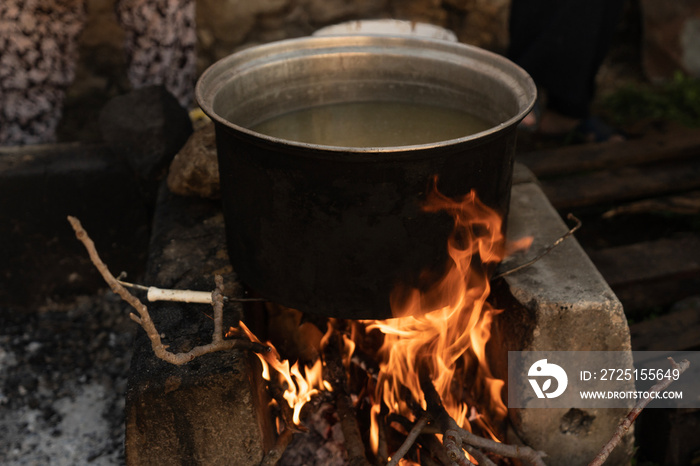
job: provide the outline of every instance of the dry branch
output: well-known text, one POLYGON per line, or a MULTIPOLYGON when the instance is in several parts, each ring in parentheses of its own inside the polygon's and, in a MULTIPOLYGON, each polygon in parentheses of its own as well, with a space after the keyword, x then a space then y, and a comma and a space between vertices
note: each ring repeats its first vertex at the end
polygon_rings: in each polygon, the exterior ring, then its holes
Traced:
POLYGON ((453 420, 451 421, 459 428, 446 431, 445 436, 450 434, 459 438, 463 444, 490 451, 500 456, 519 459, 533 465, 540 466, 546 466, 542 459, 546 455, 542 452, 538 451, 526 446, 510 445, 496 442, 492 440, 480 437, 466 430, 458 427, 453 420))
MULTIPOLYGON (((618 426, 612 437, 588 466, 601 466, 605 461, 613 450, 620 442, 640 413, 648 404, 653 399, 651 395, 647 398, 643 398, 634 406, 630 412, 622 421, 618 426)), ((669 378, 660 381, 649 389, 649 393, 658 393, 666 389, 674 380, 669 378)), ((690 364, 689 360, 684 360, 677 364, 670 356, 668 359, 673 369, 679 370, 679 376, 688 368, 690 364)))
POLYGON ((215 289, 211 294, 211 299, 214 313, 214 330, 212 336, 212 343, 217 344, 221 344, 223 341, 223 326, 224 286, 223 277, 220 275, 215 275, 215 289))
POLYGON ((403 457, 409 450, 412 447, 416 440, 428 423, 432 418, 429 413, 424 413, 415 424, 409 433, 402 445, 392 457, 387 466, 396 466, 403 457))
POLYGON ((187 352, 181 353, 173 353, 167 350, 167 346, 163 344, 160 335, 155 326, 145 305, 128 291, 112 274, 97 253, 94 243, 77 218, 68 215, 68 220, 75 232, 77 238, 82 242, 88 253, 91 260, 113 292, 117 294, 133 308, 138 314, 130 313, 130 318, 139 324, 146 332, 151 342, 152 349, 157 357, 175 365, 182 365, 201 355, 213 352, 227 350, 234 348, 246 349, 258 352, 266 352, 270 349, 263 345, 246 340, 224 340, 222 335, 223 291, 223 280, 220 276, 216 278, 217 285, 215 290, 212 294, 211 301, 213 303, 215 328, 212 337, 212 342, 205 345, 198 346, 187 352))

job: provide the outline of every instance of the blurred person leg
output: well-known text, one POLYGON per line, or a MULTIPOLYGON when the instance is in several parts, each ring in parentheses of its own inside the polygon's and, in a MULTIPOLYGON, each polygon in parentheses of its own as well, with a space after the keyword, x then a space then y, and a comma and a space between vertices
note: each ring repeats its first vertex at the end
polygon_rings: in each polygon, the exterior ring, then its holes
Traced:
POLYGON ((526 120, 526 124, 539 124, 539 131, 544 134, 562 134, 573 130, 589 117, 591 103, 595 95, 595 77, 608 51, 623 11, 625 0, 511 0, 509 58, 522 67, 531 75, 539 88, 544 91, 546 105, 541 110, 541 120, 533 123, 534 113, 526 120))

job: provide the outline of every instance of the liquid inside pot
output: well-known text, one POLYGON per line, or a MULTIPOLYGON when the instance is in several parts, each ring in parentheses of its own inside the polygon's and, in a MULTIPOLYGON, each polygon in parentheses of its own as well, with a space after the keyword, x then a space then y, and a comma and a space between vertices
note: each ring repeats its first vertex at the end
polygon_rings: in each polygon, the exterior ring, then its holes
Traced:
POLYGON ((257 132, 282 139, 320 145, 347 147, 385 147, 419 145, 460 138, 489 129, 492 125, 480 118, 465 111, 425 104, 387 101, 375 101, 373 102, 348 102, 312 107, 283 114, 267 120, 251 128, 257 132))

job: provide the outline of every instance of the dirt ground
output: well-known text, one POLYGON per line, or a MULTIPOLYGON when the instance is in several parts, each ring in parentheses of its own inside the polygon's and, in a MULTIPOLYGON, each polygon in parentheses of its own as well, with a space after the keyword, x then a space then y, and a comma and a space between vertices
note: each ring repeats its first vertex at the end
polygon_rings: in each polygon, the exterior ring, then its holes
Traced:
POLYGON ((124 395, 126 387, 126 376, 131 356, 131 344, 136 325, 129 319, 121 300, 110 292, 101 292, 90 296, 78 296, 71 302, 61 304, 49 302, 33 313, 0 307, 0 465, 52 465, 63 466, 89 464, 102 466, 124 464, 123 442, 124 436, 124 395))

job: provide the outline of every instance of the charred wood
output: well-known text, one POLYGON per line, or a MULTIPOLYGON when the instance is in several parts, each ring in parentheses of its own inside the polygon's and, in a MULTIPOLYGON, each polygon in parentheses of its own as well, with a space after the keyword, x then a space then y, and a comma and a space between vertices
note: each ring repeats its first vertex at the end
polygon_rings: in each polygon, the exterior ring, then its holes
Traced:
POLYGON ((324 377, 332 386, 338 416, 340 420, 348 454, 348 463, 355 465, 370 465, 365 456, 365 448, 357 421, 356 412, 349 394, 347 391, 348 383, 342 356, 343 341, 338 332, 333 330, 324 351, 324 377))
POLYGON ((471 464, 469 463, 460 463, 465 456, 462 450, 469 446, 479 449, 490 451, 500 456, 519 459, 534 466, 546 466, 542 459, 545 454, 534 450, 528 447, 523 447, 515 445, 507 445, 475 435, 467 430, 460 427, 447 413, 440 398, 427 374, 423 371, 420 375, 421 386, 427 403, 427 410, 434 417, 437 427, 444 433, 443 442, 451 459, 459 464, 471 464))

